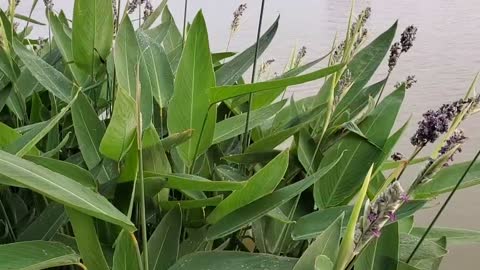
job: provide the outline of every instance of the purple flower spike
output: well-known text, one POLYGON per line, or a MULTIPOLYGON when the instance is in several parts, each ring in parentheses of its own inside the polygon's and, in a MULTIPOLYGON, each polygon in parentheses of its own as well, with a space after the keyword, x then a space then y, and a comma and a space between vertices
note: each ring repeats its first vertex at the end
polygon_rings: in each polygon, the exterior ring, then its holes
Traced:
POLYGON ((397 216, 394 212, 390 211, 387 215, 388 215, 389 219, 391 222, 395 222, 397 220, 397 216))
POLYGON ((374 213, 369 213, 368 218, 368 219, 371 223, 375 221, 378 217, 378 215, 374 213))
POLYGON ((406 193, 404 193, 400 195, 400 200, 401 198, 402 202, 406 203, 407 202, 410 200, 409 195, 406 193))
POLYGON ((372 235, 376 238, 379 238, 381 235, 381 231, 377 229, 373 229, 372 231, 372 235))

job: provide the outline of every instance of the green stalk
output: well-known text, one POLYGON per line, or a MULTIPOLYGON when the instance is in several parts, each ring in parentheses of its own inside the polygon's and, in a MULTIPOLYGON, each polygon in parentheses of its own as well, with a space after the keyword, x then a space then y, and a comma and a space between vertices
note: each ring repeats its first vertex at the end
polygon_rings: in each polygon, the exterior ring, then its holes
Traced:
POLYGON ((185 0, 184 5, 183 23, 182 36, 182 48, 184 47, 185 41, 186 29, 187 13, 188 4, 188 0, 185 0))
MULTIPOLYGON (((148 270, 148 245, 146 217, 145 194, 144 178, 143 167, 143 145, 142 134, 143 136, 142 128, 141 99, 141 88, 139 74, 139 66, 137 63, 136 86, 136 96, 137 118, 137 150, 139 163, 138 170, 138 177, 140 188, 140 218, 142 239, 143 253, 144 270, 148 270)), ((131 195, 134 196, 134 194, 131 195)))
MULTIPOLYGON (((255 75, 257 63, 259 45, 259 41, 260 37, 264 11, 265 0, 262 0, 258 25, 255 50, 254 56, 254 60, 252 70, 251 83, 253 84, 255 80, 255 75)), ((244 130, 243 143, 242 152, 243 154, 248 146, 250 140, 249 127, 250 113, 252 109, 253 94, 251 93, 249 94, 248 109, 246 115, 245 132, 244 130)))
POLYGON ((425 239, 428 234, 446 207, 457 190, 460 186, 467 174, 473 165, 476 161, 480 154, 480 150, 479 150, 476 155, 467 168, 461 177, 458 181, 454 188, 450 193, 446 200, 431 222, 412 252, 406 261, 407 265, 410 262, 422 243, 425 239))

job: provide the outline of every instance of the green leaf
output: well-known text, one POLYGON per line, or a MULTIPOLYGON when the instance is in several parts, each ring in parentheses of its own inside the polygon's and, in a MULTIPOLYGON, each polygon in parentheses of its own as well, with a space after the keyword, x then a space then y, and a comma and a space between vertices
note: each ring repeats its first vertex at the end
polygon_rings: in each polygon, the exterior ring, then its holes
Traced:
POLYGON ((198 252, 187 255, 183 257, 168 270, 187 270, 191 269, 200 270, 221 269, 238 270, 255 270, 269 268, 267 269, 284 270, 291 270, 295 264, 296 260, 293 258, 276 256, 265 254, 243 252, 221 251, 213 251, 209 252, 198 252))
POLYGON ((0 260, 0 269, 15 269, 30 270, 43 269, 67 265, 80 264, 80 257, 70 248, 58 242, 34 241, 29 241, 27 242, 21 242, 4 245, 0 245, 0 256, 3 260, 0 260))
POLYGON ((189 31, 175 80, 174 93, 169 106, 167 115, 168 127, 170 133, 175 133, 184 131, 188 129, 194 129, 195 131, 191 139, 185 143, 178 146, 179 154, 188 167, 192 166, 195 159, 206 151, 211 144, 213 138, 216 119, 216 106, 209 106, 207 90, 215 85, 215 78, 212 65, 207 31, 202 12, 199 12, 196 16, 189 31))
POLYGON ((136 72, 135 68, 139 61, 140 50, 133 26, 129 16, 124 16, 119 27, 115 42, 113 54, 114 55, 115 67, 119 88, 126 90, 132 98, 136 98, 136 72))
POLYGON ((355 269, 364 270, 374 270, 397 269, 399 249, 399 238, 398 223, 394 223, 383 228, 380 238, 372 240, 363 250, 360 254, 355 264, 355 269))
POLYGON ((25 159, 33 162, 38 165, 45 167, 48 169, 65 176, 71 179, 76 181, 81 184, 94 190, 97 188, 96 182, 91 173, 80 167, 74 164, 64 161, 44 157, 32 156, 24 156, 25 159))
POLYGON ((135 100, 129 96, 127 92, 120 87, 117 92, 117 96, 115 101, 113 114, 109 125, 100 143, 100 152, 104 155, 116 161, 120 161, 125 155, 131 146, 135 136, 136 128, 136 121, 135 117, 136 113, 136 109, 135 100))
POLYGON ((72 45, 73 57, 76 65, 80 67, 89 74, 93 75, 100 65, 102 61, 106 59, 110 52, 112 45, 114 29, 113 20, 113 14, 112 1, 108 0, 75 0, 72 24, 72 45))
POLYGON ((141 258, 137 255, 139 255, 138 244, 133 234, 125 231, 122 231, 117 241, 114 253, 113 262, 113 270, 142 270, 142 265, 141 258))
POLYGON ((341 155, 338 160, 327 166, 320 169, 314 174, 300 181, 275 191, 272 193, 240 208, 231 213, 209 228, 207 235, 207 239, 211 240, 220 238, 229 234, 258 219, 267 214, 274 209, 284 204, 307 189, 312 185, 323 175, 335 166, 341 158, 341 155))
POLYGON ((326 256, 324 255, 319 255, 315 260, 315 270, 332 270, 334 266, 332 261, 326 256))
POLYGON ((209 99, 211 104, 214 104, 221 101, 251 93, 255 93, 268 90, 301 84, 319 79, 338 71, 344 66, 342 65, 335 65, 330 67, 324 68, 313 72, 298 76, 280 79, 273 80, 264 82, 260 82, 251 84, 247 84, 228 86, 221 86, 213 87, 208 90, 209 99))
MULTIPOLYGON (((459 178, 461 177, 470 163, 471 162, 464 162, 462 163, 456 164, 445 167, 435 174, 429 182, 423 184, 418 186, 413 192, 413 197, 417 199, 430 199, 435 197, 441 194, 451 191, 457 183, 459 178)), ((476 162, 468 172, 459 188, 465 188, 480 184, 480 162, 476 162)))
POLYGON ((361 97, 357 95, 357 92, 361 91, 371 78, 377 69, 383 62, 383 60, 389 49, 396 32, 397 22, 395 22, 390 28, 380 35, 368 45, 356 54, 346 68, 350 71, 353 83, 348 92, 353 99, 361 97))
MULTIPOLYGON (((0 122, 0 148, 3 149, 7 146, 13 143, 22 137, 16 130, 0 122)), ((40 151, 35 147, 28 152, 28 154, 33 155, 39 155, 40 151)))
POLYGON ((273 192, 283 178, 284 175, 288 166, 288 151, 284 151, 249 179, 241 189, 235 191, 220 203, 210 214, 207 218, 207 222, 211 224, 215 224, 230 213, 264 196, 273 192))
POLYGON ((23 21, 38 25, 42 25, 41 26, 45 25, 45 23, 43 23, 34 19, 31 19, 33 18, 20 14, 16 13, 15 12, 14 17, 23 21))
MULTIPOLYGON (((383 157, 383 152, 368 142, 354 134, 348 134, 329 148, 325 153, 320 165, 328 163, 337 158, 339 153, 346 151, 342 164, 338 166, 317 183, 314 190, 315 201, 319 208, 326 208, 348 203, 357 192, 367 171, 369 166, 374 162, 377 167, 379 159, 383 157)), ((394 123, 405 94, 405 89, 402 85, 401 87, 385 98, 376 108, 359 126, 360 130, 374 143, 379 146, 384 147, 394 123)))
MULTIPOLYGON (((82 70, 78 67, 78 63, 72 63, 75 61, 72 48, 72 39, 67 33, 65 29, 68 25, 64 25, 56 15, 52 12, 48 10, 48 16, 49 24, 51 28, 54 38, 55 43, 60 51, 65 62, 68 63, 67 66, 70 70, 77 83, 81 84, 87 79, 87 74, 82 70)), ((87 70, 92 69, 89 66, 87 70)))
POLYGON ((341 236, 341 232, 343 221, 344 214, 342 214, 332 223, 328 227, 320 236, 318 236, 314 242, 312 242, 302 255, 297 263, 293 269, 294 270, 310 270, 315 268, 316 264, 316 258, 321 255, 334 259, 336 258, 340 241, 341 236))
POLYGON ((109 270, 109 268, 103 253, 100 243, 98 239, 96 230, 94 220, 93 218, 74 209, 70 208, 66 208, 66 211, 70 220, 75 238, 76 243, 82 257, 84 263, 88 269, 105 270, 109 270))
POLYGON ((189 129, 182 132, 171 134, 170 133, 168 137, 162 139, 160 142, 165 151, 169 151, 170 150, 174 147, 183 143, 187 141, 192 137, 193 133, 193 129, 189 129))
POLYGON ((25 66, 32 74, 36 78, 38 82, 55 96, 64 102, 69 103, 72 99, 72 94, 74 87, 73 83, 68 79, 60 72, 40 58, 30 51, 22 44, 16 39, 13 44, 15 52, 23 62, 25 66))
POLYGON ((267 163, 277 156, 281 151, 277 150, 271 150, 273 151, 257 152, 225 156, 221 158, 228 161, 239 164, 247 164, 260 163, 265 164, 267 163))
POLYGON ((361 188, 358 195, 348 222, 341 244, 339 251, 337 260, 335 262, 334 269, 339 270, 345 269, 347 265, 353 257, 354 247, 354 238, 356 226, 366 195, 371 178, 372 173, 373 169, 373 163, 366 175, 361 188))
MULTIPOLYGON (((429 233, 427 234, 426 239, 430 240, 435 241, 443 237, 446 237, 449 245, 459 245, 472 244, 476 244, 480 243, 480 231, 470 230, 467 229, 449 228, 436 227, 431 229, 429 233)), ((425 232, 426 228, 422 227, 414 227, 410 233, 411 234, 417 237, 421 237, 425 232)))
POLYGON ((141 52, 141 63, 140 76, 142 87, 142 92, 147 91, 151 93, 161 108, 165 108, 167 107, 173 92, 174 86, 174 79, 172 71, 166 55, 163 49, 155 40, 151 38, 144 32, 140 31, 137 36, 141 52))
POLYGON ((212 53, 212 62, 215 63, 213 64, 218 63, 223 60, 233 56, 237 54, 234 52, 219 52, 217 53, 212 53))
POLYGON ((19 242, 37 240, 41 240, 50 241, 54 236, 61 226, 65 224, 67 220, 67 216, 63 206, 59 204, 55 203, 49 203, 47 207, 43 210, 33 222, 29 224, 27 228, 20 233, 17 238, 18 243, 19 242))
POLYGON ((179 254, 179 245, 182 228, 182 213, 179 207, 175 207, 164 216, 148 241, 148 249, 149 253, 148 260, 150 270, 166 270, 177 261, 179 254))
POLYGON ((324 209, 320 209, 317 211, 306 215, 300 218, 296 223, 294 228, 292 232, 292 238, 295 240, 303 240, 307 239, 312 238, 320 234, 331 224, 344 212, 346 217, 350 217, 352 209, 352 206, 340 206, 324 209))
POLYGON ((77 97, 76 94, 71 101, 66 106, 62 108, 60 112, 53 117, 42 125, 35 129, 30 131, 25 134, 20 138, 5 148, 9 153, 14 153, 18 156, 23 156, 32 150, 38 142, 44 138, 59 122, 70 109, 77 97))
MULTIPOLYGON (((215 131, 213 141, 214 144, 221 142, 234 137, 241 134, 245 132, 245 128, 246 114, 241 114, 236 116, 231 117, 217 123, 215 127, 215 131)), ((249 122, 249 130, 261 125, 281 109, 285 105, 286 99, 271 105, 251 112, 249 122)))
MULTIPOLYGON (((219 196, 216 196, 204 199, 185 200, 177 201, 162 201, 159 203, 161 208, 165 210, 169 210, 174 208, 178 206, 182 209, 188 209, 201 208, 209 206, 216 206, 222 201, 223 197, 222 195, 217 195, 219 196)), ((183 193, 187 194, 189 193, 185 192, 183 193)))
POLYGON ((86 164, 89 169, 93 169, 95 167, 101 162, 102 158, 100 155, 100 144, 105 132, 105 126, 92 106, 85 94, 81 92, 72 107, 72 116, 75 133, 81 153, 86 164))
MULTIPOLYGON (((430 240, 424 240, 412 259, 414 261, 418 261, 418 260, 438 258, 445 256, 447 252, 447 250, 436 243, 430 240)), ((400 260, 405 261, 407 260, 414 248, 417 244, 420 238, 412 235, 401 233, 400 236, 400 247, 399 256, 400 260)))
POLYGON ((170 174, 172 171, 172 169, 167 156, 161 144, 157 144, 153 146, 143 150, 143 170, 157 173, 162 174, 170 174))
POLYGON ((112 205, 102 196, 77 182, 67 177, 15 156, 0 150, 0 164, 2 168, 0 174, 34 191, 49 197, 53 200, 87 214, 98 218, 121 226, 130 231, 136 230, 134 226, 128 218, 112 205))
POLYGON ((169 25, 168 32, 166 37, 163 43, 163 45, 168 56, 173 72, 176 73, 177 68, 180 55, 181 55, 182 51, 183 40, 182 35, 179 30, 175 23, 174 19, 169 10, 168 6, 165 6, 162 15, 162 23, 168 23, 169 25))
MULTIPOLYGON (((244 73, 250 68, 253 63, 255 56, 255 52, 257 44, 254 44, 243 52, 239 54, 216 71, 216 85, 220 86, 227 85, 231 85, 241 78, 244 73)), ((258 42, 258 48, 257 57, 260 57, 269 45, 276 33, 278 26, 280 16, 278 16, 275 22, 270 27, 261 37, 258 42)))
POLYGON ((180 190, 205 191, 229 191, 242 189, 245 185, 245 182, 218 181, 212 181, 199 176, 194 175, 182 174, 174 174, 154 176, 152 177, 150 173, 146 173, 145 182, 163 182, 164 187, 169 188, 180 190))

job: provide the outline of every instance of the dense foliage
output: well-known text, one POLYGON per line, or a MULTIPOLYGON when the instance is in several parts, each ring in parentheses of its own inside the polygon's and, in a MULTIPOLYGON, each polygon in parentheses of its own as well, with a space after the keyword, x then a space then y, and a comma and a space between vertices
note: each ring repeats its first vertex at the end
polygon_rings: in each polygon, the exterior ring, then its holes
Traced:
MULTIPOLYGON (((350 20, 344 41, 332 45, 332 52, 309 63, 303 63, 305 48, 294 54, 284 73, 271 77, 265 72, 271 60, 260 65, 252 83, 246 83, 252 66, 273 40, 279 24, 279 18, 262 34, 257 43, 239 53, 211 53, 206 25, 201 10, 184 30, 179 30, 164 0, 157 8, 146 5, 143 19, 132 22, 129 14, 145 1, 132 1, 124 13, 118 11, 111 0, 75 0, 73 18, 69 19, 63 12, 54 12, 48 0, 45 9, 51 36, 44 40, 29 39, 33 25, 42 23, 15 12, 15 1, 11 1, 9 9, 0 11, 0 257, 0 269, 87 269, 91 270, 270 269, 438 269, 448 244, 466 243, 479 238, 480 232, 434 227, 417 250, 412 252, 426 228, 414 226, 414 214, 438 196, 452 190, 470 163, 449 164, 465 139, 459 127, 464 119, 478 111, 474 83, 462 99, 426 113, 412 139, 412 154, 406 158, 394 151, 409 122, 394 130, 395 122, 405 96, 414 81, 412 77, 383 94, 387 81, 401 55, 411 49, 417 30, 412 26, 403 31, 399 42, 393 43, 397 22, 366 45, 366 21, 371 14, 368 8, 350 20), (320 79, 324 83, 316 95, 297 100, 283 98, 287 87, 320 79), (407 167, 419 163, 424 165, 408 189, 409 180, 400 178, 407 167), (377 82, 370 82, 377 68, 383 68, 385 56, 389 56, 387 77, 377 82), (428 157, 418 157, 428 143, 436 143, 436 149, 428 157), (26 22, 20 30, 16 23, 18 19, 26 22)), ((479 184, 480 163, 475 163, 463 181, 462 188, 479 184)), ((235 15, 231 34, 239 27, 239 19, 247 6, 241 6, 235 15)))

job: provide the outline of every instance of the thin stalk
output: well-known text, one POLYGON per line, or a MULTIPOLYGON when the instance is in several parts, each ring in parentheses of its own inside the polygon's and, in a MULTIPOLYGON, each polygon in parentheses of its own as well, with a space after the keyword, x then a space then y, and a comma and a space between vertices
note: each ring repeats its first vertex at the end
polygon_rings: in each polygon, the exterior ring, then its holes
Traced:
POLYGON ((16 238, 12 225, 8 216, 5 208, 1 199, 0 200, 0 209, 2 213, 3 216, 4 214, 6 224, 10 234, 13 241, 14 242, 16 242, 16 238))
POLYGON ((383 93, 386 85, 390 76, 391 72, 389 71, 386 77, 385 82, 382 87, 380 91, 379 95, 375 104, 375 106, 376 108, 379 103, 383 93))
POLYGON ((141 88, 139 76, 139 66, 137 63, 136 88, 137 129, 137 149, 139 165, 138 170, 138 178, 140 186, 140 222, 142 227, 141 232, 142 238, 144 270, 148 270, 148 246, 146 214, 145 197, 144 175, 143 170, 143 142, 142 137, 143 135, 141 107, 141 88))
MULTIPOLYGON (((260 37, 264 11, 265 0, 262 0, 259 20, 257 32, 255 51, 254 56, 254 60, 252 70, 251 83, 253 84, 255 80, 256 67, 257 63, 259 45, 259 41, 260 37)), ((249 131, 249 126, 250 114, 252 107, 253 95, 251 92, 249 95, 248 108, 246 116, 245 129, 243 138, 243 142, 242 153, 245 151, 248 146, 250 138, 249 131)))
POLYGON ((479 150, 476 155, 467 168, 445 201, 431 222, 412 252, 406 261, 407 265, 410 262, 422 243, 425 239, 428 234, 433 227, 440 216, 461 184, 469 171, 473 165, 476 161, 480 154, 480 150, 479 150))
POLYGON ((183 23, 182 36, 182 48, 184 47, 185 41, 186 29, 187 13, 188 4, 188 0, 185 0, 184 5, 183 23))

